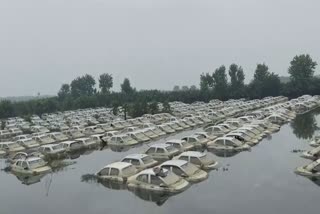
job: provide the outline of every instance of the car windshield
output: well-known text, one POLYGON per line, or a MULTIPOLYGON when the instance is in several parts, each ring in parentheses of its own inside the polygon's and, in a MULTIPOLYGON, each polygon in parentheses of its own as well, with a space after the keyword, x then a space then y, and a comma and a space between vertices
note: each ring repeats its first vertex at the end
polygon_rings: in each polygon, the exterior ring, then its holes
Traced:
POLYGON ((123 176, 130 176, 136 173, 136 170, 134 166, 132 165, 129 166, 124 168, 123 167, 122 172, 123 176))
POLYGON ((35 143, 35 141, 31 139, 27 139, 29 140, 25 140, 24 143, 24 144, 29 145, 35 143))
POLYGON ((62 149, 63 147, 63 145, 59 144, 57 145, 52 146, 52 149, 55 150, 62 149))
POLYGON ((199 157, 200 161, 203 163, 209 163, 213 162, 213 158, 208 155, 209 154, 204 154, 204 155, 199 157))
POLYGON ((170 185, 171 185, 179 181, 180 179, 181 178, 177 176, 177 175, 170 171, 168 171, 163 174, 166 176, 161 176, 160 178, 165 184, 170 185))
POLYGON ((172 145, 167 147, 166 146, 166 150, 169 152, 175 151, 176 150, 172 145))
POLYGON ((41 159, 37 159, 29 161, 28 160, 29 166, 31 169, 35 169, 46 165, 45 161, 44 161, 41 159))
POLYGON ((7 144, 9 148, 15 148, 19 147, 19 144, 15 143, 9 143, 11 144, 7 144))
POLYGON ((140 138, 144 138, 146 136, 140 132, 135 134, 136 136, 136 137, 140 138))
POLYGON ((147 157, 142 158, 143 163, 148 164, 148 163, 152 163, 154 160, 149 156, 145 156, 147 157))
POLYGON ((124 142, 128 142, 132 140, 132 138, 130 136, 126 135, 127 136, 123 136, 122 138, 124 142))
POLYGON ((92 139, 87 139, 83 142, 86 144, 94 143, 94 140, 92 139))
POLYGON ((197 167, 192 164, 191 164, 187 162, 188 163, 183 164, 181 167, 186 174, 189 175, 193 175, 198 169, 197 167))
POLYGON ((201 140, 206 138, 205 137, 203 134, 199 134, 198 132, 197 137, 197 139, 201 140))

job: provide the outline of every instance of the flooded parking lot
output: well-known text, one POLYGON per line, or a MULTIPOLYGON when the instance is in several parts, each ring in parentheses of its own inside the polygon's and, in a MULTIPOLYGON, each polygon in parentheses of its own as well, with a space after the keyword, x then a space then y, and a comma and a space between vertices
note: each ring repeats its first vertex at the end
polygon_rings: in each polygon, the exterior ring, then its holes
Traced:
MULTIPOLYGON (((149 147, 145 144, 127 151, 113 151, 109 148, 99 151, 89 152, 73 159, 65 160, 69 165, 43 177, 29 177, 19 178, 5 171, 0 171, 0 195, 1 213, 23 213, 46 214, 67 213, 73 214, 86 213, 190 213, 283 213, 315 213, 319 210, 318 204, 320 189, 320 182, 296 175, 293 169, 311 162, 300 157, 300 150, 310 150, 307 138, 312 137, 317 131, 320 121, 320 111, 316 110, 296 117, 292 122, 281 127, 280 131, 263 140, 249 151, 233 155, 223 154, 213 154, 220 164, 220 168, 216 171, 211 171, 207 180, 193 185, 187 190, 180 194, 169 197, 165 195, 156 195, 144 192, 138 192, 134 193, 127 190, 122 186, 109 183, 98 183, 90 176, 107 164, 122 159, 125 155, 144 151, 149 147)), ((166 139, 173 138, 181 138, 194 132, 196 130, 188 130, 154 142, 162 142, 166 139)), ((1 168, 6 168, 5 160, 0 160, 1 168)))

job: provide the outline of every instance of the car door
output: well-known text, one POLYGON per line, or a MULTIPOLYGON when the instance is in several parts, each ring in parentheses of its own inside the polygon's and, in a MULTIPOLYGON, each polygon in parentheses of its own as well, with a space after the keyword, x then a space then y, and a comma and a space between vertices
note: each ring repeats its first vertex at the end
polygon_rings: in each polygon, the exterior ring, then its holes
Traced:
POLYGON ((150 189, 154 191, 160 191, 161 189, 160 185, 163 183, 161 179, 158 177, 154 175, 149 175, 149 179, 150 189))

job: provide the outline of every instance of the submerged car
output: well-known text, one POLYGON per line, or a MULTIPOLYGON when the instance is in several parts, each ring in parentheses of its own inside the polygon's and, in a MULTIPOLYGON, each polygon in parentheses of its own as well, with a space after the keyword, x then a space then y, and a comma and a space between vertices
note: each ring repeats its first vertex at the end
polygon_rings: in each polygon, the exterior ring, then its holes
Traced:
POLYGON ((139 142, 146 142, 150 140, 151 139, 142 132, 143 131, 138 130, 136 131, 135 131, 127 133, 128 135, 139 142))
POLYGON ((121 160, 121 162, 125 162, 130 163, 135 166, 138 171, 142 171, 142 170, 156 166, 158 163, 159 162, 153 159, 153 158, 148 155, 144 154, 130 154, 132 155, 128 155, 121 160))
POLYGON ((320 158, 320 146, 318 147, 317 147, 309 151, 303 152, 301 156, 301 157, 313 160, 316 160, 320 158))
POLYGON ((320 159, 317 160, 305 166, 296 168, 295 173, 300 175, 312 178, 320 178, 320 159))
POLYGON ((52 158, 57 157, 64 154, 66 150, 63 146, 62 144, 50 144, 48 145, 44 145, 40 147, 38 151, 45 157, 52 158))
POLYGON ((130 163, 124 162, 114 162, 102 168, 96 175, 101 179, 106 179, 114 181, 121 182, 125 183, 129 177, 134 175, 137 173, 137 169, 130 163))
POLYGON ((32 149, 37 147, 41 145, 40 144, 31 138, 27 139, 22 139, 17 141, 17 143, 27 149, 32 149))
POLYGON ((11 153, 23 151, 25 148, 17 143, 15 142, 0 142, 0 150, 2 150, 6 152, 7 153, 11 153))
POLYGON ((42 159, 38 157, 28 157, 20 159, 19 159, 12 164, 11 166, 11 170, 16 173, 22 174, 26 174, 35 175, 49 172, 52 170, 51 167, 47 166, 47 163, 42 159))
POLYGON ((118 135, 116 135, 112 137, 108 140, 108 145, 113 146, 128 146, 138 144, 139 142, 128 135, 122 134, 118 135))
POLYGON ((165 169, 146 169, 135 175, 129 178, 127 183, 129 189, 131 190, 138 189, 142 189, 154 192, 165 193, 178 193, 183 191, 187 189, 190 185, 187 181, 178 176, 170 171, 165 169))
POLYGON ((192 150, 195 146, 193 144, 186 142, 188 141, 177 139, 170 139, 172 140, 167 140, 166 143, 167 144, 172 146, 177 149, 181 152, 188 151, 188 150, 192 150))
POLYGON ((44 134, 42 135, 35 136, 31 139, 33 139, 38 143, 41 145, 50 144, 55 142, 56 141, 49 136, 50 135, 44 134))
POLYGON ((79 141, 65 141, 60 143, 67 153, 68 152, 75 152, 85 148, 85 144, 84 146, 83 142, 79 141))
POLYGON ((53 140, 54 138, 55 142, 60 142, 68 140, 68 139, 67 135, 66 135, 61 132, 51 132, 53 133, 49 133, 49 135, 53 140))
POLYGON ((91 148, 95 147, 99 145, 99 143, 92 138, 79 138, 74 140, 80 142, 84 145, 85 148, 91 148))
POLYGON ((201 147, 206 145, 209 141, 209 140, 202 135, 190 135, 192 136, 187 136, 182 138, 181 140, 183 140, 195 146, 196 147, 201 147))
POLYGON ((320 146, 320 135, 317 135, 316 137, 315 135, 310 143, 310 146, 315 147, 316 147, 320 146))
POLYGON ((218 164, 218 162, 216 161, 206 153, 195 151, 186 151, 188 152, 183 152, 183 153, 175 157, 174 158, 174 159, 187 161, 197 166, 202 169, 207 170, 213 169, 217 168, 218 164))
POLYGON ((167 134, 171 134, 175 132, 175 130, 171 128, 168 124, 162 124, 157 126, 159 129, 167 134))
POLYGON ((160 165, 160 167, 168 170, 185 179, 190 182, 199 182, 204 180, 208 178, 208 173, 202 170, 196 166, 189 162, 184 160, 169 160, 160 165))
POLYGON ((247 144, 236 139, 237 138, 229 137, 220 137, 218 138, 212 142, 210 142, 207 144, 207 148, 210 149, 220 150, 235 151, 249 150, 250 148, 251 147, 247 144))
POLYGON ((172 145, 164 144, 158 143, 160 144, 155 144, 151 145, 147 151, 145 153, 149 155, 153 158, 157 160, 165 160, 172 159, 172 158, 180 153, 178 149, 174 148, 172 145))

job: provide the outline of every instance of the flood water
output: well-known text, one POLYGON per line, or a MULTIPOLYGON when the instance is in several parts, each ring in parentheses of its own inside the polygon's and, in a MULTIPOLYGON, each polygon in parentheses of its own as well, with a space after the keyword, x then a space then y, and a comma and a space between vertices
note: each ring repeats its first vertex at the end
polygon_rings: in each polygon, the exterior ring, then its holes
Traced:
MULTIPOLYGON (((74 163, 42 178, 27 178, 20 180, 15 176, 5 171, 0 171, 0 214, 19 214, 23 213, 42 214, 52 214, 61 213, 76 214, 135 213, 182 213, 201 213, 268 214, 273 213, 290 214, 297 213, 310 214, 319 213, 320 181, 313 181, 293 173, 295 168, 311 161, 299 157, 300 153, 292 150, 309 150, 308 139, 314 135, 320 125, 320 111, 318 110, 298 117, 290 124, 283 125, 280 131, 263 140, 249 152, 243 152, 230 157, 223 157, 214 156, 220 162, 220 169, 216 171, 211 171, 208 180, 193 185, 183 193, 170 197, 140 193, 135 194, 118 186, 109 184, 102 185, 89 178, 88 174, 94 173, 107 164, 120 159, 128 154, 140 152, 146 149, 146 145, 123 152, 115 152, 108 149, 93 152, 65 162, 74 163)), ((195 131, 184 131, 168 138, 179 138, 195 131)), ((5 162, 1 159, 0 167, 5 168, 5 162)))

